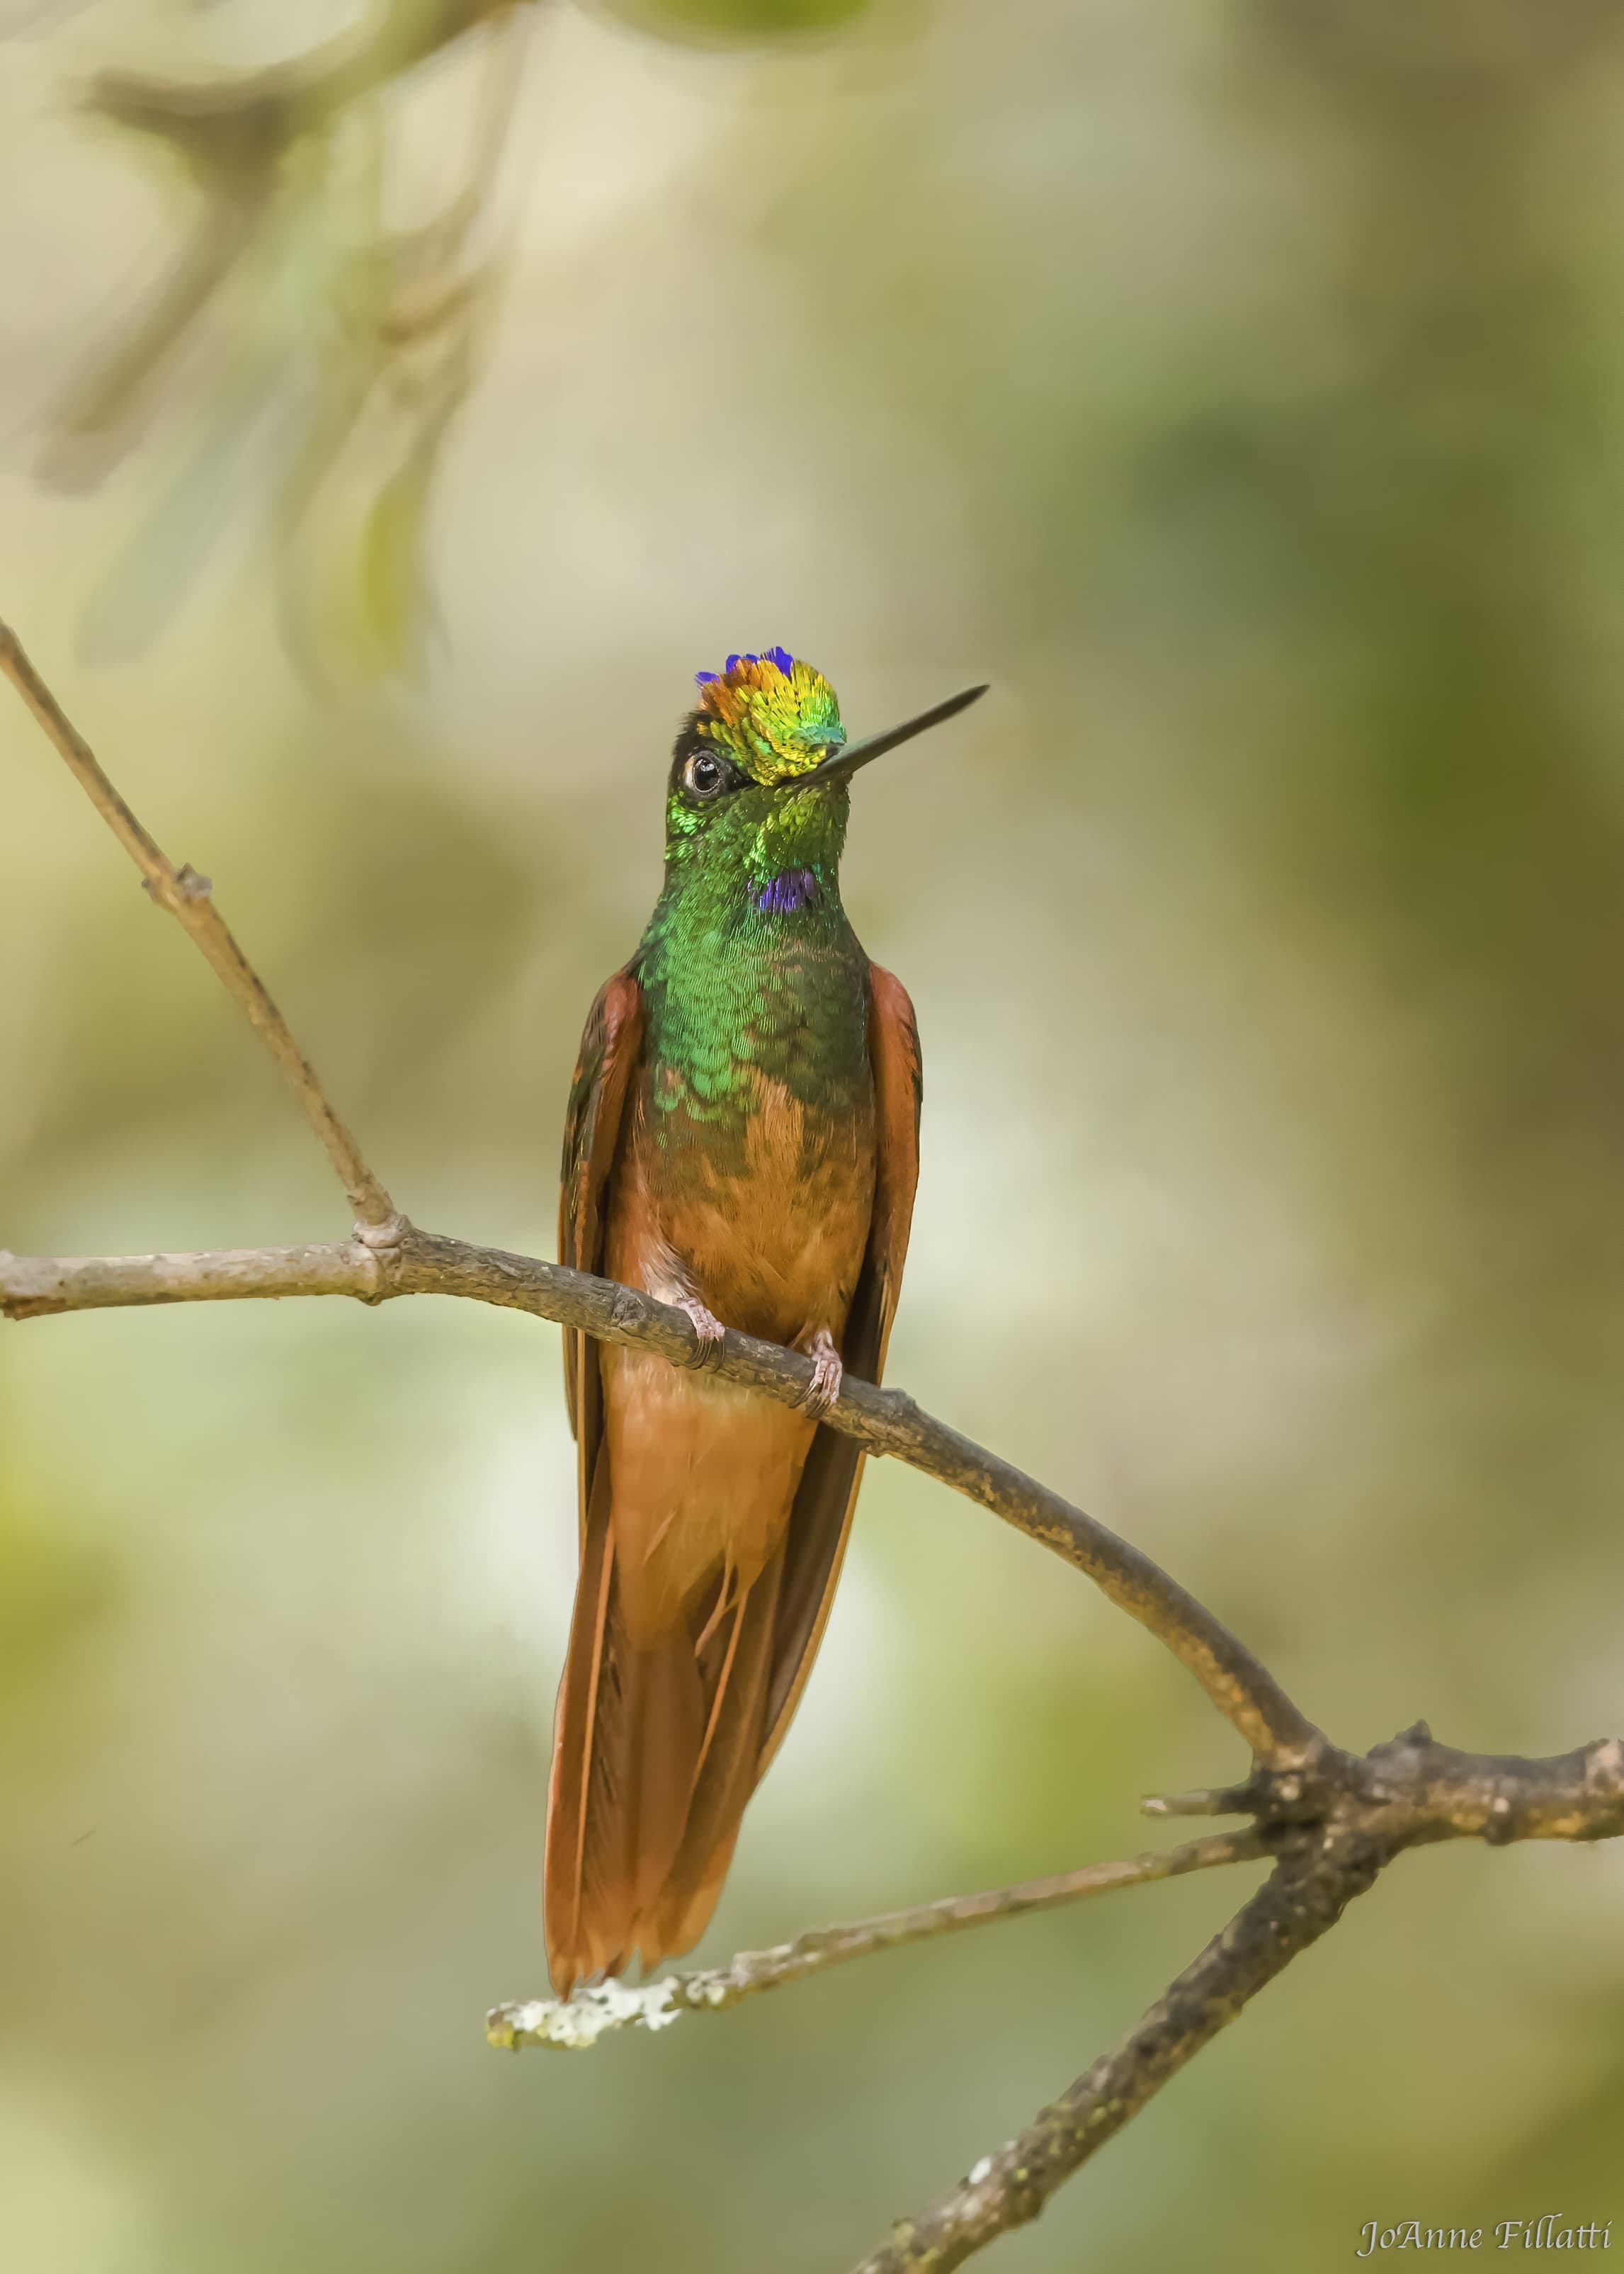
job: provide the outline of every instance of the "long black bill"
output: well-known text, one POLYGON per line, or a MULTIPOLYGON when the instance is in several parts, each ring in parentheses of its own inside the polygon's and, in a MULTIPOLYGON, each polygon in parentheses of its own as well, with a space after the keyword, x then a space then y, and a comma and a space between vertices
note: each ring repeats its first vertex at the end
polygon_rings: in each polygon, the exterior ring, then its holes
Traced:
POLYGON ((961 712, 988 691, 988 682, 965 689, 898 727, 841 749, 813 769, 782 786, 795 791, 842 779, 905 742, 961 712))

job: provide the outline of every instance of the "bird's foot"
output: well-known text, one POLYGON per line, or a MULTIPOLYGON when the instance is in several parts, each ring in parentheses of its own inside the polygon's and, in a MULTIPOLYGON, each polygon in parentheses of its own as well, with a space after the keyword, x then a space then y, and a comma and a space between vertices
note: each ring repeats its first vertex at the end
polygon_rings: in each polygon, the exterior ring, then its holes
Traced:
POLYGON ((694 1353, 685 1363, 692 1367, 703 1368, 712 1366, 720 1352, 726 1329, 722 1322, 695 1297, 678 1297, 674 1305, 689 1321, 695 1333, 695 1347, 694 1353))
POLYGON ((802 1409, 821 1419, 829 1412, 839 1396, 843 1380, 843 1360, 827 1329, 819 1329, 806 1347, 814 1362, 813 1380, 801 1400, 802 1409))

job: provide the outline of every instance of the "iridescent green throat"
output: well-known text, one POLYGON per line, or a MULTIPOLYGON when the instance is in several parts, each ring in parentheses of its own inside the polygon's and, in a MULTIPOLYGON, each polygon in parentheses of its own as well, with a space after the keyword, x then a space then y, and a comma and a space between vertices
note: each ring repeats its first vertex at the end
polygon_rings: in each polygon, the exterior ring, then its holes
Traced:
POLYGON ((666 877, 635 960, 645 999, 647 1097, 651 1130, 663 1148, 695 1141, 712 1156, 725 1132, 739 1139, 760 1098, 761 1077, 785 1087, 802 1105, 843 1116, 867 1096, 868 966, 842 907, 838 874, 850 801, 844 783, 795 793, 755 785, 737 791, 701 819, 674 794, 668 807, 666 877))

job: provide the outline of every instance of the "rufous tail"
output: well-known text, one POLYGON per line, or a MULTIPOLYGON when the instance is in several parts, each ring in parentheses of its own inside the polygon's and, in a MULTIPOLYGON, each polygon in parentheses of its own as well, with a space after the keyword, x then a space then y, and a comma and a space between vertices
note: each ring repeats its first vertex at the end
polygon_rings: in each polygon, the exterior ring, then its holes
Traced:
POLYGON ((782 1548, 748 1588, 737 1589, 720 1570, 669 1633, 643 1647, 633 1642, 619 1602, 606 1460, 600 1457, 593 1480, 566 1663, 557 1701, 546 1837, 545 1922, 550 1973, 560 1997, 584 1977, 620 1972, 637 1955, 646 1969, 697 1941, 715 1907, 760 1765, 782 1548))

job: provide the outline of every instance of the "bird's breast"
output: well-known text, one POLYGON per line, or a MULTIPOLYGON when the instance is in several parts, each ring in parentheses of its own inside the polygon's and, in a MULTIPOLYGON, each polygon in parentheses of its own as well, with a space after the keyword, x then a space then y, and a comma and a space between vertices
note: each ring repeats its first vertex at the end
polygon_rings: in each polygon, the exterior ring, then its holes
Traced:
POLYGON ((611 1201, 607 1260, 611 1276, 669 1300, 695 1295, 727 1324, 772 1340, 790 1343, 823 1327, 840 1334, 862 1262, 872 1218, 876 1168, 875 1118, 871 1080, 835 1104, 806 1102, 783 1082, 755 1071, 748 1075, 745 1109, 730 1130, 676 1133, 643 1096, 637 1100, 611 1201))

